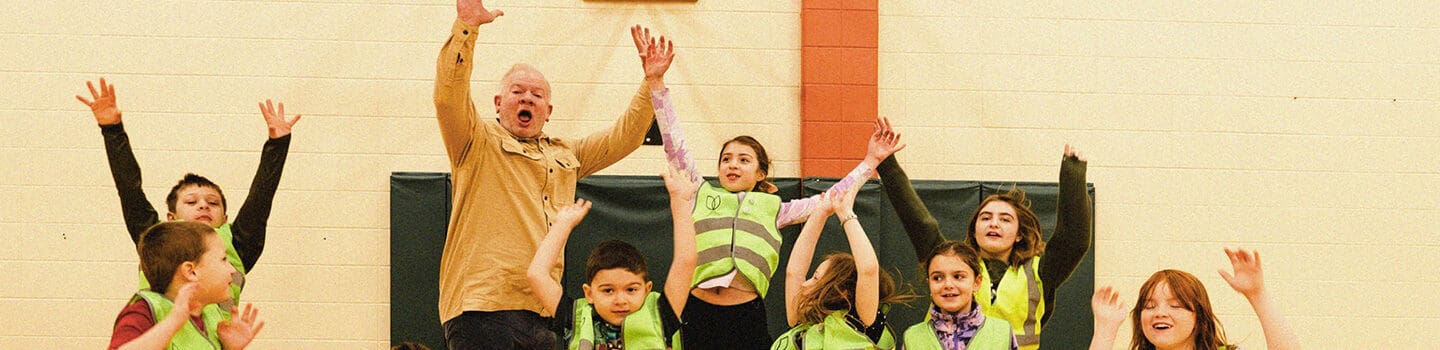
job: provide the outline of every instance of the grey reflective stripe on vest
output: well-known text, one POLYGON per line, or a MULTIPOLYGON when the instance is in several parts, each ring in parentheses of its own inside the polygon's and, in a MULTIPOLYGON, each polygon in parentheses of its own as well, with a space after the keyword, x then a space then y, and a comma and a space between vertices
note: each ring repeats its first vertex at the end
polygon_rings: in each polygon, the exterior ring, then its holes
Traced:
POLYGON ((1043 301, 1040 289, 1038 285, 1034 269, 1035 264, 1031 262, 1026 262, 1023 267, 1027 281, 1027 288, 1029 299, 1027 317, 1023 326, 1025 334, 1015 334, 1018 345, 1025 345, 1038 344, 1041 338, 1037 331, 1038 320, 1036 316, 1037 312, 1037 305, 1043 301))
POLYGON ((715 230, 732 229, 763 239, 768 244, 773 247, 779 252, 782 242, 768 234, 766 227, 758 223, 747 220, 741 220, 735 217, 724 217, 722 218, 711 218, 703 219, 694 223, 697 234, 715 230))
MULTIPOLYGON (((708 218, 695 222, 697 236, 702 233, 718 230, 733 230, 734 234, 744 234, 762 239, 778 253, 781 248, 781 241, 770 235, 764 226, 754 222, 733 217, 723 217, 721 218, 708 218)), ((775 269, 762 254, 742 246, 733 244, 709 248, 697 253, 697 261, 702 263, 719 260, 725 258, 732 257, 743 260, 760 269, 762 273, 767 273, 766 277, 770 277, 775 269)))
MULTIPOLYGON (((743 260, 760 269, 762 273, 767 273, 766 277, 770 277, 769 271, 774 271, 766 259, 758 253, 742 247, 736 246, 733 256, 737 259, 743 260)), ((709 262, 731 257, 731 253, 730 246, 716 246, 697 253, 697 261, 709 262)))

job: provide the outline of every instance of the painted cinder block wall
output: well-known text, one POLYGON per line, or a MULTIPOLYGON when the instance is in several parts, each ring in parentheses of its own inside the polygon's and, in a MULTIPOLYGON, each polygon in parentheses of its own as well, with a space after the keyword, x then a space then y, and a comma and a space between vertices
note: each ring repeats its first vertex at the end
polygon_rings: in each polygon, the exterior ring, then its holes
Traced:
MULTIPOLYGON (((1126 2, 874 1, 873 85, 860 80, 808 84, 805 36, 815 25, 803 11, 864 2, 744 1, 657 2, 653 1, 490 0, 508 15, 482 29, 473 87, 483 109, 499 75, 515 61, 536 64, 554 83, 557 110, 548 133, 575 136, 608 126, 619 114, 642 77, 625 27, 643 23, 677 39, 679 56, 667 79, 699 162, 713 165, 721 141, 739 134, 755 135, 771 150, 776 177, 821 174, 827 167, 847 170, 863 153, 863 136, 829 144, 838 154, 806 155, 804 135, 844 121, 868 135, 862 116, 890 115, 911 147, 897 155, 914 179, 1054 181, 1063 143, 1077 144, 1092 158, 1088 180, 1097 185, 1097 279, 1132 297, 1143 279, 1159 268, 1193 271, 1205 281, 1233 339, 1252 349, 1264 346, 1249 308, 1213 272, 1225 265, 1221 246, 1257 247, 1265 256, 1268 284, 1309 348, 1434 348, 1440 343, 1420 335, 1439 326, 1440 309, 1428 292, 1440 279, 1425 268, 1440 262, 1440 238, 1427 229, 1440 219, 1440 180, 1433 154, 1440 153, 1440 134, 1435 5, 1404 2, 1310 3, 1137 4, 1126 2), (803 101, 838 90, 841 111, 810 113, 803 101)), ((266 133, 255 103, 267 97, 286 102, 288 112, 303 114, 274 206, 265 254, 249 280, 246 296, 262 308, 268 323, 257 348, 383 349, 388 343, 388 174, 393 171, 447 171, 430 99, 435 58, 454 17, 454 2, 409 0, 380 3, 153 1, 6 3, 0 6, 0 77, 10 87, 0 92, 0 200, 0 285, 0 348, 93 348, 106 343, 116 313, 132 291, 136 257, 124 230, 97 126, 74 95, 85 93, 84 82, 104 76, 116 84, 126 124, 144 173, 146 191, 155 204, 184 172, 197 172, 220 182, 232 203, 242 203, 266 133)), ((664 166, 660 149, 647 146, 603 174, 657 174, 664 166)))

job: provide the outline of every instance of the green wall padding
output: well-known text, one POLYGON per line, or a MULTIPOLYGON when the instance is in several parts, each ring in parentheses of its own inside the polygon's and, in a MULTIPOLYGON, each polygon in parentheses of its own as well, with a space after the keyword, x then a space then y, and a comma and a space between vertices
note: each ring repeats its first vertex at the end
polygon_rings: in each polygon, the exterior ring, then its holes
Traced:
MULTIPOLYGON (((391 329, 393 341, 421 341, 436 349, 443 348, 443 337, 436 310, 439 262, 450 207, 448 173, 396 173, 392 176, 391 329)), ((667 193, 660 178, 652 176, 589 176, 577 185, 577 197, 593 201, 595 206, 571 236, 565 255, 567 264, 562 282, 569 296, 580 298, 584 264, 593 246, 604 239, 626 240, 646 253, 649 276, 660 291, 670 264, 672 247, 667 193)), ((869 181, 858 196, 855 208, 884 268, 916 298, 910 305, 895 305, 888 317, 897 334, 922 319, 928 305, 927 288, 920 278, 914 251, 890 204, 876 180, 869 181)), ((1093 254, 1087 254, 1068 282, 1059 289, 1054 314, 1042 335, 1042 344, 1084 345, 1089 343, 1092 328, 1089 301, 1094 282, 1093 254)), ((985 195, 1009 189, 1012 183, 961 181, 917 180, 911 182, 950 240, 964 237, 966 221, 985 195)), ((786 330, 783 300, 784 267, 801 224, 781 229, 786 239, 778 269, 766 300, 770 330, 774 336, 786 330)), ((1047 238, 1054 231, 1057 189, 1056 183, 1015 183, 1027 192, 1047 238)), ((775 179, 781 198, 792 199, 820 192, 832 185, 836 179, 787 179, 775 179)), ((837 219, 830 219, 816 249, 817 257, 812 263, 812 271, 826 252, 849 251, 837 219)))

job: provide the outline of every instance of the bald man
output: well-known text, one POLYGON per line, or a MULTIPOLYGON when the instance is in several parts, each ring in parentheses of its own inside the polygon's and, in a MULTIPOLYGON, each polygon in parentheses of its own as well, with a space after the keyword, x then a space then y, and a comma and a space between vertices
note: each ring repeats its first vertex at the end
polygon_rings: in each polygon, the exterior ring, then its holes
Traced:
MULTIPOLYGON (((575 201, 576 180, 600 171, 640 147, 654 115, 649 92, 651 86, 663 86, 663 76, 673 56, 668 49, 656 54, 647 30, 631 28, 646 76, 624 113, 613 126, 582 138, 563 138, 547 135, 543 129, 553 111, 551 86, 542 72, 526 64, 516 64, 503 76, 493 104, 497 117, 480 119, 469 90, 474 48, 480 25, 492 22, 504 12, 487 10, 481 0, 459 0, 451 34, 438 58, 434 97, 440 129, 451 166, 454 200, 440 268, 439 312, 449 349, 553 349, 556 338, 539 315, 543 305, 530 294, 525 272, 557 209, 575 201)), ((551 274, 558 280, 564 267, 557 267, 551 274)))

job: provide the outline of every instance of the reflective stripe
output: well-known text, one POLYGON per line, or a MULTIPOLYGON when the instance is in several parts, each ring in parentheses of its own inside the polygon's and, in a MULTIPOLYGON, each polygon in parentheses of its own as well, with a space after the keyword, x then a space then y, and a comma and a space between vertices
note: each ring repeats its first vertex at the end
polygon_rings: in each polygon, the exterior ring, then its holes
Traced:
POLYGON ((1017 344, 1028 345, 1038 344, 1041 339, 1041 335, 1015 335, 1015 337, 1017 344))
POLYGON ((778 265, 782 239, 774 224, 780 205, 780 197, 766 193, 733 193, 706 183, 697 191, 697 198, 704 198, 703 205, 698 205, 693 209, 691 218, 696 230, 697 265, 692 283, 693 287, 705 281, 737 271, 749 282, 762 297, 767 293, 769 283, 778 265))
POLYGON ((725 230, 732 229, 740 233, 744 233, 761 239, 778 251, 782 244, 780 240, 768 233, 767 228, 759 223, 747 220, 743 220, 733 217, 720 217, 703 219, 695 222, 697 235, 707 232, 718 230, 725 230))
POLYGON ((980 277, 993 288, 982 288, 976 291, 976 300, 982 304, 982 311, 988 316, 1004 320, 1010 323, 1018 346, 1023 350, 1031 350, 1038 349, 1043 329, 1042 319, 1047 310, 1044 304, 1044 292, 1042 282, 1035 273, 1041 257, 1037 255, 1019 266, 1013 266, 1006 269, 998 281, 991 278, 987 264, 982 259, 980 277))
POLYGON ((759 272, 762 273, 767 280, 772 277, 775 270, 766 259, 766 258, 759 253, 737 246, 737 248, 734 252, 734 257, 748 263, 752 266, 759 269, 759 272))
POLYGON ((717 246, 701 251, 697 253, 697 261, 701 261, 708 262, 730 257, 730 246, 717 246))
POLYGON ((1028 306, 1027 318, 1024 324, 1024 335, 1017 335, 1017 339, 1022 336, 1027 340, 1017 340, 1022 344, 1037 344, 1040 340, 1038 326, 1038 321, 1036 317, 1038 305, 1043 302, 1041 292, 1039 287, 1034 269, 1034 264, 1030 263, 1022 265, 1027 279, 1027 286, 1029 299, 1028 306))

